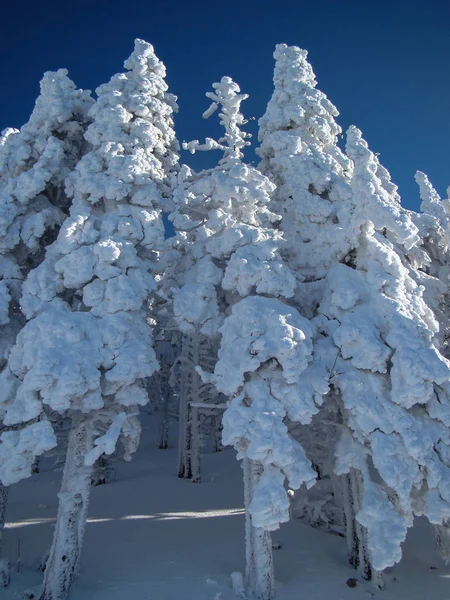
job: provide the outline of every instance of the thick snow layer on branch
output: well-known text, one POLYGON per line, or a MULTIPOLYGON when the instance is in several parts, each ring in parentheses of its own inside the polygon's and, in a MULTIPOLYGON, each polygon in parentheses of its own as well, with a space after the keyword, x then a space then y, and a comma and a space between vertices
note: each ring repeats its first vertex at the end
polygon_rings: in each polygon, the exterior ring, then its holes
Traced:
POLYGON ((217 298, 216 290, 213 284, 207 282, 199 283, 188 283, 175 292, 173 304, 174 317, 177 324, 181 331, 185 333, 194 332, 198 327, 204 335, 213 335, 221 324, 224 318, 220 316, 217 298))
POLYGON ((242 300, 233 306, 232 313, 225 321, 221 328, 222 338, 221 347, 215 369, 216 386, 220 392, 229 395, 235 394, 244 381, 245 374, 254 372, 267 361, 274 359, 282 367, 284 377, 287 383, 295 383, 311 359, 313 326, 294 309, 276 299, 254 296, 242 300))
POLYGON ((6 406, 5 425, 11 425, 29 421, 40 415, 43 409, 42 402, 55 411, 62 412, 70 408, 87 412, 102 407, 103 402, 100 390, 100 367, 102 363, 102 343, 96 323, 90 313, 71 313, 58 307, 44 312, 25 326, 19 334, 15 345, 11 351, 8 366, 0 376, 0 381, 8 381, 13 374, 16 378, 16 385, 12 387, 4 384, 0 385, 0 402, 6 406))
POLYGON ((363 506, 356 516, 357 521, 367 529, 371 560, 373 568, 378 571, 382 571, 386 568, 400 561, 402 554, 401 545, 406 538, 408 524, 404 517, 395 510, 386 493, 379 484, 369 481, 367 477, 364 482, 363 506))
POLYGON ((284 483, 285 479, 293 489, 305 484, 310 487, 316 479, 316 474, 300 445, 290 436, 285 421, 286 416, 308 423, 316 409, 313 400, 314 391, 309 381, 306 385, 302 380, 302 374, 311 359, 313 326, 294 309, 273 298, 250 296, 235 304, 220 330, 222 335, 219 357, 213 374, 208 376, 201 372, 206 379, 213 381, 219 391, 230 396, 237 394, 232 400, 223 417, 223 442, 236 448, 239 458, 245 458, 263 466, 262 474, 255 487, 248 510, 252 516, 253 525, 269 531, 276 529, 289 518, 289 502, 284 483))
POLYGON ((225 270, 222 285, 225 290, 236 290, 239 295, 243 297, 249 295, 253 289, 259 294, 267 294, 275 297, 282 296, 289 298, 294 295, 295 279, 287 265, 280 261, 279 252, 279 244, 273 241, 267 241, 251 246, 240 247, 231 257, 225 270))
POLYGON ((20 430, 14 431, 5 431, 0 436, 0 480, 6 487, 15 483, 23 479, 31 476, 32 468, 36 457, 55 447, 57 442, 52 426, 46 419, 27 426, 20 430))
POLYGON ((125 413, 121 412, 114 417, 108 431, 102 436, 95 440, 95 447, 85 456, 85 464, 91 467, 102 454, 111 455, 114 451, 124 423, 127 417, 125 413))
POLYGON ((254 376, 250 382, 245 385, 245 392, 233 399, 223 418, 223 444, 234 446, 238 452, 238 460, 246 457, 263 465, 264 470, 255 490, 249 509, 252 516, 254 526, 270 530, 278 529, 280 523, 289 520, 289 500, 283 484, 286 478, 291 488, 296 489, 304 483, 309 487, 315 482, 316 474, 300 445, 290 436, 283 420, 286 414, 282 404, 272 396, 269 382, 254 376))

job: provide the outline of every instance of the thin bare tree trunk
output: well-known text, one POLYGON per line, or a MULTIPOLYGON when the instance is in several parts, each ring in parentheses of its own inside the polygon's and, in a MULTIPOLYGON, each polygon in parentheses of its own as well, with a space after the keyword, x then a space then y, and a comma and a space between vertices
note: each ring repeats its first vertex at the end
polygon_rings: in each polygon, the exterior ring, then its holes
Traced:
POLYGON ((4 486, 0 481, 0 587, 5 587, 9 584, 10 580, 10 568, 9 561, 3 557, 3 538, 5 519, 5 515, 8 496, 8 487, 4 486))
POLYGON ((435 535, 439 553, 441 557, 446 564, 450 564, 450 521, 446 521, 440 525, 434 526, 435 535))
POLYGON ((192 440, 191 444, 192 452, 192 481, 195 483, 201 483, 201 459, 200 455, 201 449, 201 440, 200 421, 199 408, 195 406, 191 408, 191 430, 192 440))
POLYGON ((189 393, 189 415, 190 419, 188 433, 190 439, 189 444, 193 482, 197 483, 201 482, 201 458, 200 454, 202 445, 201 440, 200 413, 197 406, 191 408, 191 403, 198 403, 200 400, 200 390, 201 380, 199 375, 195 370, 196 366, 201 364, 200 357, 200 340, 197 333, 192 339, 192 364, 191 383, 189 393))
POLYGON ((183 337, 182 346, 182 355, 180 379, 179 398, 179 429, 178 452, 178 477, 183 478, 192 478, 191 462, 190 441, 189 387, 190 376, 189 369, 193 369, 193 366, 189 364, 190 362, 187 339, 183 337))
POLYGON ((168 386, 159 386, 166 392, 161 399, 162 403, 160 414, 159 431, 159 440, 158 449, 168 449, 169 423, 169 392, 168 386))
POLYGON ((349 562, 361 575, 363 579, 372 581, 379 588, 383 588, 383 578, 382 573, 373 569, 368 548, 367 530, 357 521, 356 516, 362 504, 363 496, 363 477, 360 471, 356 469, 351 469, 349 473, 342 476, 342 488, 344 515, 349 562))

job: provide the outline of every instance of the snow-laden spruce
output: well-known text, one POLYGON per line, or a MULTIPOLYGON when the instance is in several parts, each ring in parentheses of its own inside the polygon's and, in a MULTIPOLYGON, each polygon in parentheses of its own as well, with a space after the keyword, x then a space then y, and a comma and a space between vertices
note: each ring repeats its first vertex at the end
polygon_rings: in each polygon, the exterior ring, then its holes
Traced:
MULTIPOLYGON (((419 171, 415 177, 420 189, 421 207, 421 213, 411 213, 418 228, 421 241, 419 249, 411 256, 415 269, 415 273, 418 283, 425 287, 424 296, 427 302, 434 312, 439 324, 439 331, 435 338, 435 343, 439 350, 446 358, 450 358, 449 342, 450 336, 450 309, 449 286, 450 276, 449 263, 450 230, 449 209, 449 201, 441 199, 425 174, 419 171)), ((442 525, 436 525, 435 529, 438 546, 441 556, 446 562, 450 562, 450 535, 449 520, 442 525)))
POLYGON ((449 264, 450 230, 449 200, 442 200, 424 173, 417 172, 415 178, 419 186, 421 202, 421 213, 410 213, 418 228, 421 242, 419 248, 410 256, 419 283, 424 286, 427 303, 431 306, 439 322, 439 331, 437 341, 440 350, 448 359, 450 355, 448 341, 450 334, 450 301, 448 292, 450 277, 449 264))
MULTIPOLYGON (((239 129, 244 120, 238 107, 246 95, 240 94, 238 86, 228 77, 224 77, 207 96, 213 101, 212 108, 204 114, 209 117, 220 104, 220 120, 225 129, 225 136, 217 142, 209 141, 201 146, 197 140, 184 145, 193 152, 203 149, 221 149, 225 153, 216 168, 195 174, 185 167, 180 175, 180 183, 174 197, 176 209, 170 218, 178 235, 171 240, 174 268, 170 293, 174 321, 186 339, 180 362, 184 370, 189 363, 188 355, 192 358, 195 347, 201 350, 197 364, 210 368, 201 349, 208 346, 201 338, 205 336, 212 338, 215 347, 219 328, 238 287, 243 290, 249 285, 267 293, 293 295, 294 280, 289 271, 280 264, 278 253, 280 234, 270 226, 280 218, 267 209, 273 185, 255 169, 241 162, 242 150, 247 144, 247 134, 239 129)), ((189 427, 189 408, 184 407, 184 398, 198 402, 200 383, 189 370, 180 389, 180 443, 190 438, 189 430, 186 435, 183 430, 189 427)), ((181 447, 179 473, 182 477, 190 473, 189 450, 181 447)))
MULTIPOLYGON (((171 170, 176 168, 176 144, 172 127, 174 98, 166 93, 165 69, 148 43, 136 39, 134 52, 125 63, 126 72, 117 75, 96 90, 98 99, 89 113, 93 121, 85 135, 92 148, 66 178, 66 191, 73 199, 70 213, 41 265, 30 273, 23 287, 22 307, 29 322, 20 333, 2 377, 2 403, 5 408, 5 425, 15 425, 44 417, 47 409, 72 416, 72 421, 55 534, 46 570, 42 600, 62 600, 67 597, 78 564, 89 497, 90 476, 94 462, 100 455, 112 453, 120 436, 124 440, 127 458, 136 447, 139 437, 138 408, 149 400, 143 381, 159 367, 152 346, 152 332, 147 320, 149 297, 156 287, 151 272, 164 235, 160 206, 169 199, 171 170), (109 428, 98 438, 97 423, 109 428)), ((18 444, 10 451, 21 459, 23 445, 18 444)), ((0 471, 3 479, 8 472, 4 462, 0 471)))
MULTIPOLYGON (((0 138, 0 370, 4 366, 17 334, 25 322, 19 303, 23 281, 27 274, 43 260, 46 247, 55 239, 61 224, 68 212, 68 200, 64 191, 64 179, 80 158, 85 143, 83 138, 88 122, 87 113, 93 101, 88 91, 79 90, 68 77, 66 69, 55 72, 46 72, 40 84, 40 94, 28 122, 19 130, 9 128, 5 130, 0 138)), ((46 420, 33 424, 21 431, 3 432, 0 436, 0 462, 6 462, 8 471, 0 487, 0 547, 5 509, 8 492, 7 486, 17 481, 18 473, 30 474, 35 456, 49 449, 55 442, 52 430, 46 420), (19 461, 10 450, 18 445, 22 448, 19 461)), ((3 421, 4 409, 0 404, 0 420, 3 421)), ((5 585, 9 581, 7 576, 0 577, 5 585)))
MULTIPOLYGON (((263 158, 258 168, 276 184, 271 207, 282 215, 281 228, 284 234, 281 251, 296 276, 295 305, 305 317, 314 318, 323 294, 323 278, 330 266, 349 259, 349 253, 352 248, 350 222, 352 213, 350 180, 352 175, 352 164, 337 145, 341 129, 334 118, 338 115, 337 109, 317 87, 315 75, 307 59, 307 51, 281 44, 275 50, 274 91, 264 115, 259 121, 259 147, 256 152, 263 158)), ((339 491, 336 487, 337 480, 333 477, 334 447, 338 433, 334 424, 338 419, 338 407, 331 392, 327 398, 327 403, 306 427, 297 426, 293 433, 304 446, 313 461, 318 474, 318 485, 310 492, 302 488, 294 498, 293 513, 302 515, 313 525, 324 523, 339 528, 342 523, 339 491)), ((328 381, 336 356, 336 350, 319 326, 320 334, 315 343, 314 366, 316 380, 322 380, 321 387, 326 393, 329 389, 328 381)))
POLYGON ((439 484, 445 487, 447 464, 444 451, 434 451, 430 439, 436 444, 448 438, 444 425, 448 412, 445 389, 449 375, 449 365, 436 349, 437 323, 416 282, 407 255, 416 254, 419 241, 418 229, 410 216, 401 206, 397 188, 355 128, 350 130, 346 158, 336 145, 340 129, 333 119, 338 113, 322 93, 315 89, 315 78, 304 51, 282 45, 276 48, 275 92, 260 123, 261 168, 277 185, 274 205, 283 215, 282 227, 285 235, 283 254, 289 258, 297 279, 295 302, 302 314, 311 318, 320 335, 313 337, 313 358, 304 374, 305 381, 312 376, 321 381, 327 393, 323 407, 317 416, 320 441, 309 449, 320 471, 332 461, 316 452, 316 446, 333 448, 337 441, 335 472, 340 475, 334 497, 343 492, 351 560, 369 577, 371 568, 379 571, 400 559, 402 542, 415 514, 426 514, 432 521, 444 519, 448 506, 437 502, 439 484), (388 469, 386 461, 394 445, 400 458, 398 467, 388 469), (370 474, 374 465, 382 481, 372 481, 370 474), (401 468, 403 462, 416 464, 416 470, 401 468), (328 433, 330 418, 338 435, 328 433), (392 535, 387 535, 383 523, 392 527, 392 535), (440 478, 432 466, 437 461, 440 478))
POLYGON ((214 102, 205 115, 209 116, 220 105, 220 122, 225 128, 225 136, 217 142, 209 140, 202 146, 196 141, 185 145, 190 150, 222 148, 224 155, 217 167, 186 179, 183 191, 176 198, 178 209, 171 217, 183 243, 183 249, 192 266, 184 272, 181 287, 174 291, 174 314, 179 327, 187 332, 197 329, 204 335, 220 335, 219 357, 212 374, 198 368, 204 381, 214 383, 218 391, 232 399, 223 419, 223 442, 237 448, 239 459, 243 459, 246 515, 246 586, 248 594, 266 600, 274 596, 274 581, 270 532, 289 518, 289 500, 284 483, 294 488, 315 482, 315 473, 302 448, 289 434, 287 420, 308 422, 317 409, 313 400, 314 389, 301 381, 301 374, 311 359, 313 329, 307 320, 283 300, 294 296, 295 278, 280 256, 281 232, 274 226, 281 218, 268 209, 275 186, 256 169, 242 162, 242 152, 248 136, 239 129, 245 121, 240 111, 240 103, 247 97, 231 79, 224 77, 207 96, 214 102))
POLYGON ((328 333, 339 351, 331 384, 339 391, 342 404, 342 433, 336 452, 336 474, 350 474, 352 500, 357 503, 356 522, 367 531, 367 559, 374 570, 380 571, 400 560, 402 543, 415 515, 424 515, 436 524, 448 517, 450 509, 450 477, 448 451, 450 440, 448 429, 450 410, 447 389, 450 372, 449 364, 435 347, 433 338, 438 328, 434 315, 423 299, 423 291, 414 280, 404 250, 407 241, 417 237, 417 230, 406 212, 386 202, 376 159, 354 126, 347 135, 347 152, 354 165, 352 182, 353 204, 351 233, 353 237, 352 264, 336 264, 327 274, 325 291, 318 312, 326 317, 328 333), (371 467, 376 469, 378 477, 372 478, 371 467))

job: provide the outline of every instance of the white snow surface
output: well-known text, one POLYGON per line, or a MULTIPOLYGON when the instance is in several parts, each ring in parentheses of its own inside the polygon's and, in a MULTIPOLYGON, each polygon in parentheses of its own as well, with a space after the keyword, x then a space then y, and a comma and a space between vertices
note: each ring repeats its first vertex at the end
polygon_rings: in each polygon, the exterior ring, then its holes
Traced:
MULTIPOLYGON (((141 445, 132 463, 118 463, 116 482, 93 488, 80 572, 71 595, 74 600, 122 600, 126 597, 141 600, 156 597, 160 600, 214 600, 236 600, 230 575, 244 570, 244 520, 242 474, 232 450, 204 457, 204 484, 195 484, 177 478, 173 469, 176 459, 173 438, 168 451, 156 450, 157 425, 145 420, 141 445)), ((402 561, 386 574, 386 590, 377 592, 371 584, 358 579, 357 587, 349 588, 345 582, 358 574, 347 564, 345 540, 294 520, 283 525, 272 537, 281 549, 274 551, 277 592, 277 600, 297 600, 302 597, 318 600, 365 600, 369 597, 382 600, 447 600, 450 571, 438 558, 433 543, 433 535, 425 521, 418 520, 405 541, 402 561)), ((24 589, 39 586, 43 574, 35 570, 49 546, 53 533, 60 473, 49 470, 45 459, 41 464, 42 472, 11 487, 4 534, 5 554, 12 562, 11 585, 2 591, 4 600, 19 600, 24 589), (21 570, 16 572, 17 549, 19 539, 21 550, 21 570)))

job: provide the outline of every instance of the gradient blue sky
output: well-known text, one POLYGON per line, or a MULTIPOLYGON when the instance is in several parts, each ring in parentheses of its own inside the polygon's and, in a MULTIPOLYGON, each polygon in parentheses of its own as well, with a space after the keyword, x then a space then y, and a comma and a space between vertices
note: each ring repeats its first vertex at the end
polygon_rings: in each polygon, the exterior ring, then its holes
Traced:
MULTIPOLYGON (((416 169, 425 170, 442 196, 450 182, 450 85, 449 70, 450 48, 450 4, 448 0, 408 1, 322 0, 304 2, 299 0, 231 0, 227 2, 144 0, 66 0, 5 0, 2 4, 2 34, 0 39, 0 128, 11 126, 19 127, 27 120, 38 92, 38 83, 44 71, 65 67, 78 86, 93 89, 121 70, 123 61, 132 51, 134 37, 140 37, 152 43, 158 55, 166 63, 171 91, 179 97, 180 111, 176 121, 179 140, 218 135, 217 118, 204 122, 200 116, 209 104, 203 94, 223 75, 230 75, 250 97, 242 106, 247 117, 260 117, 272 92, 273 50, 275 43, 283 42, 307 48, 321 88, 342 113, 338 121, 344 129, 350 124, 356 124, 399 186, 404 206, 417 209, 420 200, 413 178, 416 169)), ((217 156, 203 157, 194 160, 212 163, 217 156)), ((257 132, 254 121, 249 123, 249 131, 257 132)), ((183 152, 183 159, 192 164, 190 155, 183 152)))

